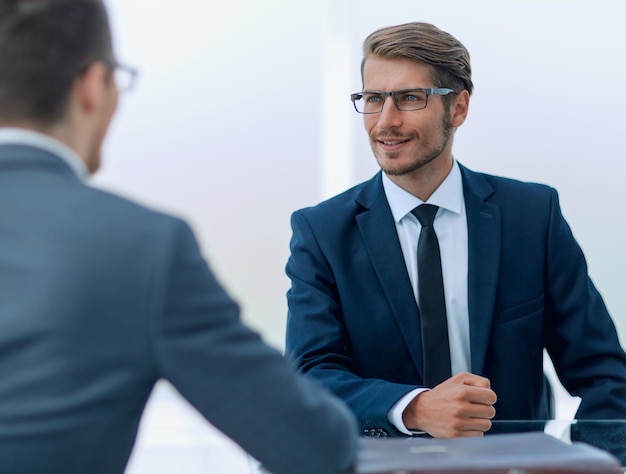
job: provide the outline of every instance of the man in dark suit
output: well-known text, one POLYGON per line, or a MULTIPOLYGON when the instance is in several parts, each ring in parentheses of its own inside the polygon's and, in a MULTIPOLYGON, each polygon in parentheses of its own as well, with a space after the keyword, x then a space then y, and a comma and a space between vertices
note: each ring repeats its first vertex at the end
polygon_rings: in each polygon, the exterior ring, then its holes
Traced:
POLYGON ((343 403, 317 384, 296 375, 291 364, 240 322, 238 306, 220 285, 203 259, 191 230, 184 222, 90 187, 84 178, 99 167, 101 145, 116 107, 119 90, 118 74, 134 75, 132 70, 117 63, 112 48, 107 15, 101 0, 0 0, 0 472, 13 474, 40 473, 122 473, 129 458, 144 406, 157 380, 167 378, 200 413, 274 473, 341 473, 352 463, 358 432, 352 415, 343 403))
POLYGON ((426 433, 436 437, 475 436, 490 430, 492 418, 536 420, 549 418, 549 399, 543 371, 543 350, 547 349, 562 383, 569 392, 582 398, 577 418, 626 418, 626 358, 602 299, 588 276, 584 256, 561 213, 555 189, 469 171, 453 158, 452 146, 455 130, 465 122, 473 86, 468 52, 456 38, 427 23, 413 23, 380 29, 365 39, 362 67, 363 91, 351 95, 356 110, 363 114, 365 128, 381 171, 374 178, 316 206, 293 213, 291 253, 286 269, 292 283, 288 294, 287 355, 295 360, 302 372, 322 381, 351 406, 365 435, 379 436, 426 433), (434 211, 434 225, 424 220, 420 208, 434 211), (427 371, 439 371, 432 381, 424 380, 427 371), (434 326, 439 328, 436 335, 422 334, 434 326))

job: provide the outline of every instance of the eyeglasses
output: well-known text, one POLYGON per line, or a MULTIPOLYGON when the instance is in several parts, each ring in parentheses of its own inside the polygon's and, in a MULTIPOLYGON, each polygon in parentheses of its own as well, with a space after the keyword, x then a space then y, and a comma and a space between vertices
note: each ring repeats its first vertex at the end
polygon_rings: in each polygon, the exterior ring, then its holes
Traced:
POLYGON ((119 63, 115 60, 110 58, 103 58, 99 60, 112 70, 113 70, 115 84, 120 92, 125 92, 132 89, 136 80, 138 73, 136 69, 119 63))
POLYGON ((387 92, 369 91, 364 91, 351 94, 351 99, 357 112, 363 114, 371 114, 380 113, 383 109, 384 103, 387 97, 391 97, 398 110, 403 111, 414 111, 426 108, 428 101, 428 97, 432 95, 445 95, 457 92, 453 89, 447 88, 416 88, 414 89, 406 89, 387 92))

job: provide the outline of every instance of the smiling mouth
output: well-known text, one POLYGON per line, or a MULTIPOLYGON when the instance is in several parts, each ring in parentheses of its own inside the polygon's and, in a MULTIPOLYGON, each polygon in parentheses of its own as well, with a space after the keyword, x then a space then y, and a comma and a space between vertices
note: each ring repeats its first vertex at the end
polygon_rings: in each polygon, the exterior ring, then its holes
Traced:
POLYGON ((394 138, 396 139, 388 138, 379 138, 377 141, 382 144, 386 146, 396 146, 407 142, 411 139, 394 138))

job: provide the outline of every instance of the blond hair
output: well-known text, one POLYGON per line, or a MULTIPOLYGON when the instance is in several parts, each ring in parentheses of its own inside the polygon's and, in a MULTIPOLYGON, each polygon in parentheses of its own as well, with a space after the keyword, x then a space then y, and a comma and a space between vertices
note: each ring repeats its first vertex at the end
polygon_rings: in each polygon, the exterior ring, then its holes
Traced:
POLYGON ((473 90, 471 75, 470 55, 464 45, 453 36, 428 23, 414 22, 382 28, 370 34, 363 43, 363 59, 361 65, 361 76, 366 61, 369 57, 374 56, 386 59, 405 59, 430 65, 432 73, 431 78, 436 87, 449 87, 458 92, 465 89, 471 94, 473 90))

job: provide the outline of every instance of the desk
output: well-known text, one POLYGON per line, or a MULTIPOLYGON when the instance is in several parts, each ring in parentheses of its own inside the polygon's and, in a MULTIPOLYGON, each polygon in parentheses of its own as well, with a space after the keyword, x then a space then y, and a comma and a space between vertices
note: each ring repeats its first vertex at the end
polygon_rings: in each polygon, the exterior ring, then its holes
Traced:
POLYGON ((447 439, 443 440, 420 438, 407 439, 395 438, 370 438, 362 440, 362 447, 354 473, 363 474, 526 474, 621 474, 622 470, 618 461, 607 452, 582 443, 567 444, 542 432, 528 432, 526 433, 511 433, 480 437, 447 439))
POLYGON ((564 421, 558 420, 530 421, 524 420, 492 421, 492 428, 488 433, 494 434, 501 433, 514 433, 543 431, 567 443, 576 442, 583 442, 606 451, 617 457, 622 465, 626 467, 626 420, 568 420, 564 421))
POLYGON ((570 421, 557 422, 551 421, 494 421, 492 429, 483 438, 460 438, 449 440, 437 440, 426 437, 404 438, 363 438, 355 474, 477 473, 531 473, 535 474, 552 473, 556 474, 575 473, 626 473, 620 465, 626 465, 626 420, 570 421))
MULTIPOLYGON (((493 421, 492 429, 483 438, 459 438, 448 440, 438 440, 426 437, 362 438, 356 466, 349 474, 558 474, 621 474, 626 472, 626 420, 562 421, 551 420, 537 421, 493 421)), ((261 468, 261 474, 271 474, 261 468)))

